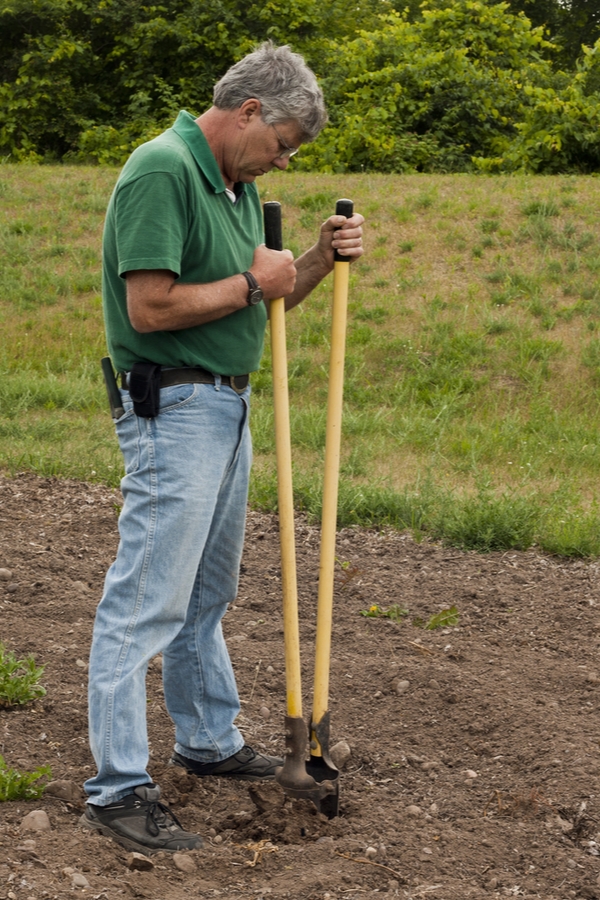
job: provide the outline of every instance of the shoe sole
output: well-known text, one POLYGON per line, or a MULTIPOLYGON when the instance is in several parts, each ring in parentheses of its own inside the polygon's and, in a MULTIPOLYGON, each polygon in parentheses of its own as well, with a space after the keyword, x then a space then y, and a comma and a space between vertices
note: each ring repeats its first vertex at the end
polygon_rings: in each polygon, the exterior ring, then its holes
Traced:
POLYGON ((276 777, 275 774, 271 775, 258 775, 230 773, 225 772, 219 773, 215 772, 211 773, 199 773, 188 767, 170 759, 168 766, 181 768, 190 774, 194 775, 198 778, 219 777, 223 777, 235 780, 245 781, 260 782, 274 781, 276 777))
POLYGON ((152 848, 121 835, 102 823, 89 820, 84 813, 78 821, 81 826, 110 838, 128 850, 141 853, 148 856, 160 851, 164 851, 173 853, 193 849, 201 849, 203 845, 201 837, 196 847, 183 846, 174 848, 168 847, 160 847, 152 848))

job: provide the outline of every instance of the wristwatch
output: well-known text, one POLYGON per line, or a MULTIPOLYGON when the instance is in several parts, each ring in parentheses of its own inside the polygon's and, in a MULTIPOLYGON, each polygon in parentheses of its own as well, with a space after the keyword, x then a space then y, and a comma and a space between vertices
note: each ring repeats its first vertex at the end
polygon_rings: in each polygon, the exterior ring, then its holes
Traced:
POLYGON ((249 270, 242 273, 248 284, 247 304, 250 306, 256 305, 264 299, 262 290, 253 274, 249 270))

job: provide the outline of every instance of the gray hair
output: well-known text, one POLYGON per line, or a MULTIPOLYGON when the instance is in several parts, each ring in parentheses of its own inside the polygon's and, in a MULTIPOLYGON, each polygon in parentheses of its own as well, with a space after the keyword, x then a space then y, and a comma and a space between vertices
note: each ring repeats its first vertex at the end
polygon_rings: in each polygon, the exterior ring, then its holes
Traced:
POLYGON ((296 122, 302 133, 302 142, 308 142, 315 139, 327 121, 327 115, 322 92, 313 73, 299 54, 292 52, 288 45, 276 47, 271 41, 267 41, 230 68, 214 87, 213 102, 215 107, 226 110, 237 109, 248 99, 254 98, 260 100, 262 120, 268 125, 275 125, 291 120, 296 122))

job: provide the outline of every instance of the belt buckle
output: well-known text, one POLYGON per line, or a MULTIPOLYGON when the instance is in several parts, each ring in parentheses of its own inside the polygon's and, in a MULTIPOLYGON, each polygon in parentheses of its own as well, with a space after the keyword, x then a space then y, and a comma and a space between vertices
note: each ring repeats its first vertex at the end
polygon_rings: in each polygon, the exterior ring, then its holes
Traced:
POLYGON ((247 381, 242 387, 238 387, 236 383, 236 378, 242 378, 245 376, 237 376, 232 375, 228 376, 221 376, 222 381, 229 386, 238 394, 243 393, 246 389, 247 385, 247 381))

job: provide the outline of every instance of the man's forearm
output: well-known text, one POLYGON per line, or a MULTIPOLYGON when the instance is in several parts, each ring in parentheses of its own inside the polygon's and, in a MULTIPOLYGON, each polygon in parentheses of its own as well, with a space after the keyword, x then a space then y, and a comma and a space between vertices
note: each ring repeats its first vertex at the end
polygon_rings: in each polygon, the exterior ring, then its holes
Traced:
POLYGON ((304 300, 319 283, 331 272, 333 267, 318 249, 318 245, 315 245, 295 260, 297 275, 294 291, 286 297, 285 304, 286 310, 290 310, 304 300))
POLYGON ((129 317, 134 328, 141 333, 149 333, 159 331, 175 331, 204 324, 226 316, 246 305, 247 285, 245 279, 239 275, 208 284, 188 284, 176 282, 172 274, 161 270, 127 273, 127 304, 129 317))

